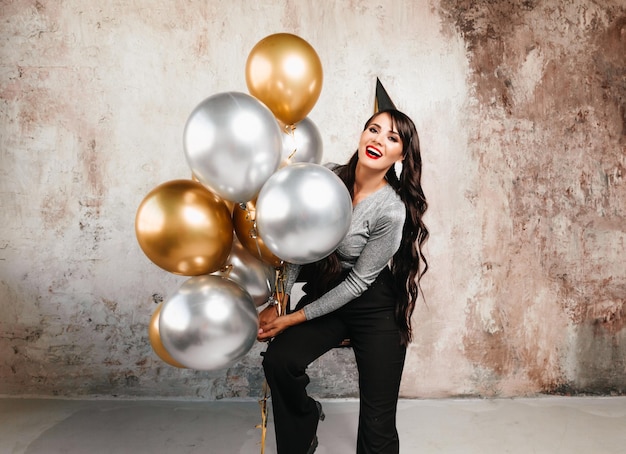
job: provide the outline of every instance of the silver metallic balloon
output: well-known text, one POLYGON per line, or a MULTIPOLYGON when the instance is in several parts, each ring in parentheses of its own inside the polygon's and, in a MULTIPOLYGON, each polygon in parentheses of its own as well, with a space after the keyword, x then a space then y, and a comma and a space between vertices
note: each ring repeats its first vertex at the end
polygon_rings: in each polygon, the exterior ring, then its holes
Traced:
POLYGON ((242 286, 252 297, 256 307, 261 306, 266 303, 274 291, 275 285, 276 271, 272 266, 261 261, 248 252, 236 238, 233 242, 230 254, 226 260, 224 267, 218 271, 211 274, 230 279, 242 286))
POLYGON ((159 331, 163 345, 169 354, 179 363, 188 368, 202 370, 216 370, 228 367, 246 355, 256 341, 259 323, 256 308, 250 294, 236 283, 223 277, 211 275, 193 277, 184 282, 176 292, 163 303, 159 321, 159 331))
POLYGON ((293 126, 280 124, 283 132, 282 137, 283 148, 282 149, 282 162, 288 164, 299 162, 308 162, 320 164, 322 160, 323 152, 323 144, 321 135, 315 123, 309 117, 308 116, 293 126))
POLYGON ((248 94, 236 92, 224 92, 206 98, 194 109, 186 123, 184 131, 184 150, 187 161, 195 177, 210 190, 224 199, 235 202, 247 202, 255 196, 268 178, 273 174, 280 164, 282 144, 281 131, 272 112, 262 103, 248 94))
POLYGON ((302 264, 314 262, 330 254, 345 236, 349 228, 352 214, 352 202, 348 191, 342 180, 326 167, 312 163, 295 163, 279 170, 269 178, 259 193, 256 204, 257 228, 266 245, 275 255, 288 262, 302 264))

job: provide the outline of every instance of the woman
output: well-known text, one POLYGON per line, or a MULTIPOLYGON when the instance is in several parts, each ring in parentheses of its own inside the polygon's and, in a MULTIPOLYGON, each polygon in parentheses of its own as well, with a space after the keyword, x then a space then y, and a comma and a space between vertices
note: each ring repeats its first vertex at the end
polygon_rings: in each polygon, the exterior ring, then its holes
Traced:
POLYGON ((414 123, 403 113, 390 109, 377 113, 367 121, 359 141, 358 149, 346 165, 332 168, 349 189, 354 204, 350 229, 333 254, 317 263, 303 266, 287 265, 285 291, 289 293, 298 275, 306 281, 303 297, 293 312, 280 316, 272 305, 260 313, 259 341, 273 339, 264 355, 263 366, 271 392, 277 444, 279 454, 295 454, 314 453, 318 443, 316 433, 318 422, 325 417, 320 404, 307 395, 306 388, 309 381, 305 368, 313 361, 348 338, 354 351, 359 375, 360 406, 357 453, 399 453, 399 443, 396 425, 396 412, 400 383, 407 346, 412 339, 411 318, 418 292, 417 283, 428 267, 421 248, 429 233, 422 220, 427 204, 421 185, 421 159, 418 136, 414 123), (403 165, 398 179, 394 166, 398 161, 403 165))

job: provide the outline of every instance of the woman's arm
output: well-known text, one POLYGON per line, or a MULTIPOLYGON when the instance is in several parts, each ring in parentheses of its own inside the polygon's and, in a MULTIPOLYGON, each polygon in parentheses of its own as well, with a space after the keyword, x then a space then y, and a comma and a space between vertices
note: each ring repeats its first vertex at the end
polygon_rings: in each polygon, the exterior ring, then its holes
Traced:
POLYGON ((307 320, 319 317, 336 310, 359 296, 368 289, 391 259, 400 246, 405 216, 404 204, 395 204, 394 210, 390 208, 386 214, 378 220, 377 224, 368 239, 352 269, 341 283, 314 301, 303 308, 307 320))

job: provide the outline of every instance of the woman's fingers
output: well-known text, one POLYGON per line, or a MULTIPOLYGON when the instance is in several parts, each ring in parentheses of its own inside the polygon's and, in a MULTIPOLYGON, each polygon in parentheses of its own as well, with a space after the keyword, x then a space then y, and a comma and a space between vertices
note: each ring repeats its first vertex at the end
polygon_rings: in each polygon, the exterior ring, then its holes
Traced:
POLYGON ((263 326, 258 330, 258 334, 257 339, 260 340, 267 340, 274 336, 273 335, 274 328, 272 327, 272 323, 269 323, 264 326, 263 326))

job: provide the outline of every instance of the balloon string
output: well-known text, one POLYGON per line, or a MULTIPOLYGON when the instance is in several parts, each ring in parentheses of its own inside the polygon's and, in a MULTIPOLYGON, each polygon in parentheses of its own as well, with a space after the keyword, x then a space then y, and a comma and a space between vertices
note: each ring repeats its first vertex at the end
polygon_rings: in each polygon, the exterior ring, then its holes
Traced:
MULTIPOLYGON (((278 307, 278 315, 285 315, 286 311, 285 296, 285 281, 284 266, 280 266, 275 268, 275 297, 278 307)), ((261 409, 261 424, 256 426, 256 427, 261 429, 261 454, 264 454, 265 449, 267 426, 267 402, 270 397, 270 390, 266 380, 263 381, 263 398, 258 401, 261 409)))
POLYGON ((263 386, 263 398, 258 401, 260 405, 261 409, 261 424, 255 427, 261 429, 261 454, 264 454, 265 450, 266 435, 267 429, 267 401, 270 397, 269 392, 269 388, 266 381, 264 379, 263 386))
POLYGON ((257 250, 258 257, 261 261, 263 257, 259 241, 257 230, 257 226, 255 216, 253 216, 252 211, 248 209, 248 204, 244 203, 240 203, 240 208, 246 212, 246 219, 252 221, 253 225, 249 232, 250 238, 254 239, 257 250))
POLYGON ((287 160, 289 161, 296 154, 297 150, 297 145, 295 137, 295 132, 296 126, 294 125, 285 125, 285 129, 287 134, 289 134, 292 138, 294 144, 294 148, 290 155, 288 156, 287 160))
POLYGON ((257 228, 256 219, 253 224, 253 226, 250 232, 251 237, 255 240, 255 244, 257 249, 259 259, 262 259, 262 254, 260 246, 259 239, 257 231, 257 228))
POLYGON ((228 276, 232 271, 234 267, 232 264, 226 264, 228 265, 224 265, 220 270, 220 271, 228 276))

